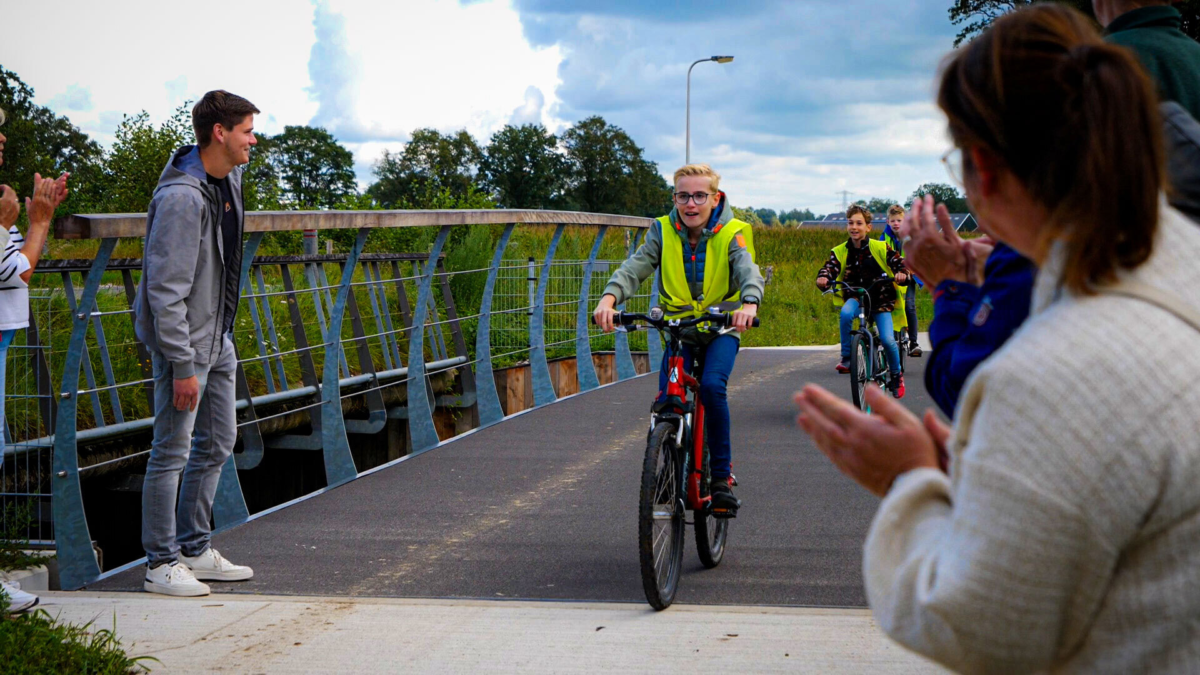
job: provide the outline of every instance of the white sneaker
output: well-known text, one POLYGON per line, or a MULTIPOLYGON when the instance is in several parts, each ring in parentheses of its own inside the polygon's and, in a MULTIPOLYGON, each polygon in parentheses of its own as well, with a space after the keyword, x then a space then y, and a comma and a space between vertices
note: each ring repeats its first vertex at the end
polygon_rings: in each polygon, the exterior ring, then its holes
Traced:
POLYGON ((147 569, 144 584, 144 591, 182 597, 191 597, 208 595, 211 591, 207 585, 197 580, 190 569, 179 561, 147 569))
POLYGON ((18 582, 14 582, 0 581, 0 594, 7 596, 9 605, 8 609, 10 613, 19 613, 36 606, 39 602, 39 598, 32 594, 22 591, 18 582))
POLYGON ((214 548, 210 546, 197 557, 180 556, 180 561, 188 567, 197 579, 216 581, 239 581, 251 579, 253 575, 253 568, 233 564, 227 560, 214 548))

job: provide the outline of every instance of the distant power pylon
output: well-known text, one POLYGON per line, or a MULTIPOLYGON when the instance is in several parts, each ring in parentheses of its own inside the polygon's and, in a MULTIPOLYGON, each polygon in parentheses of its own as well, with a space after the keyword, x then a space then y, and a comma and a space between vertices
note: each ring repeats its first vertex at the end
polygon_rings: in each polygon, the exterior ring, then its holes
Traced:
POLYGON ((836 193, 842 196, 842 209, 845 210, 848 208, 849 203, 848 199, 849 197, 855 193, 848 191, 844 190, 836 193))

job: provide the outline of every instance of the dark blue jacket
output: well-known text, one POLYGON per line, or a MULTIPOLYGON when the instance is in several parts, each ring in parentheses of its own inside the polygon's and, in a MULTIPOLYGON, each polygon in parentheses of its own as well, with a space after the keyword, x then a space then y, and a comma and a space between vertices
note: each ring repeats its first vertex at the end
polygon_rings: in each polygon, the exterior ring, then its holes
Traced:
POLYGON ((1033 263, 1004 244, 998 244, 986 261, 984 282, 981 287, 955 281, 943 281, 934 292, 934 318, 930 326, 930 338, 934 348, 925 373, 926 388, 944 413, 952 418, 966 380, 979 364, 998 350, 1027 318, 1029 314, 1036 268, 1033 263))

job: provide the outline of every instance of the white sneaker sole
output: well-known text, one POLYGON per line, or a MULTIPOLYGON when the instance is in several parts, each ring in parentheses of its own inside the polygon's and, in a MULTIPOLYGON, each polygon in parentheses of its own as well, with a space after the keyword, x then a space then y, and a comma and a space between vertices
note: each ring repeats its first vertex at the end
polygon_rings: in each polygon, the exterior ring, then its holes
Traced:
POLYGON ((178 597, 194 597, 205 596, 210 594, 209 586, 202 584, 192 587, 186 587, 155 583, 150 581, 146 580, 143 586, 145 591, 149 592, 178 597))
POLYGON ((253 570, 248 568, 244 570, 227 571, 223 572, 207 570, 196 569, 189 566, 197 580, 206 581, 242 581, 251 579, 253 576, 253 570))
POLYGON ((10 606, 8 610, 10 614, 16 614, 24 612, 38 605, 40 600, 39 598, 35 596, 32 601, 20 606, 10 606))

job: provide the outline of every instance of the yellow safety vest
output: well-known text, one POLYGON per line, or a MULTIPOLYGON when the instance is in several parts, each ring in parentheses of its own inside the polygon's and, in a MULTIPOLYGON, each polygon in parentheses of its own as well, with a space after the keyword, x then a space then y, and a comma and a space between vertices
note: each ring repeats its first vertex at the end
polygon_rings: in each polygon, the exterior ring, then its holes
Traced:
POLYGON ((730 289, 730 269, 728 251, 731 242, 735 239, 755 257, 751 225, 745 222, 735 219, 714 228, 713 236, 708 240, 703 282, 702 300, 694 299, 690 291, 683 259, 682 226, 675 226, 668 215, 658 219, 662 229, 662 249, 660 263, 661 280, 660 302, 669 319, 690 318, 706 313, 709 308, 720 305, 721 310, 732 311, 740 307, 740 289, 730 289), (669 233, 672 228, 677 231, 673 234, 669 233))
MULTIPOLYGON (((889 277, 894 279, 895 275, 887 264, 887 254, 889 247, 884 241, 873 239, 867 239, 872 256, 880 267, 889 277)), ((908 327, 905 309, 905 294, 899 290, 904 287, 894 283, 897 293, 897 302, 892 313, 894 330, 908 327)), ((843 281, 846 271, 848 255, 848 243, 844 242, 832 250, 840 266, 840 270, 836 281, 843 281)), ((843 306, 845 302, 840 293, 833 293, 832 297, 834 306, 839 308, 843 306)))

